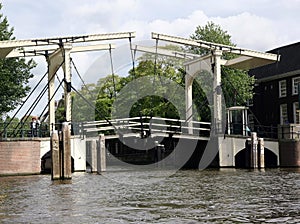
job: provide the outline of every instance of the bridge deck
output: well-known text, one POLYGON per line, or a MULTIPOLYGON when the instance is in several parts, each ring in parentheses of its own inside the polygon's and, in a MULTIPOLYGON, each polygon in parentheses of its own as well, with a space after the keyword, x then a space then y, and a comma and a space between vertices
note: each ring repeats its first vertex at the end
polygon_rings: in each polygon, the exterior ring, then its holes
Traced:
POLYGON ((110 120, 108 121, 104 120, 91 122, 87 122, 82 125, 82 131, 87 137, 92 138, 96 138, 100 134, 105 134, 106 138, 109 139, 119 138, 121 136, 124 138, 131 137, 144 138, 149 136, 154 137, 167 137, 171 136, 174 138, 195 139, 200 140, 209 140, 210 131, 211 129, 210 127, 211 123, 207 122, 202 122, 192 121, 188 122, 184 120, 163 118, 157 117, 152 117, 145 116, 141 117, 137 117, 110 120))

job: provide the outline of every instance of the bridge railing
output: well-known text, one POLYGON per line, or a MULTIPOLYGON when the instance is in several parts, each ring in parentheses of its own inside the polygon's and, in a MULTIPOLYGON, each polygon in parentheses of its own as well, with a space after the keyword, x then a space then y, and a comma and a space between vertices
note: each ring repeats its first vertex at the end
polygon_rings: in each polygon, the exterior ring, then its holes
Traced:
POLYGON ((278 127, 273 126, 259 125, 255 125, 253 131, 256 132, 259 137, 266 138, 277 139, 278 137, 278 127))
MULTIPOLYGON (((37 137, 41 138, 46 137, 50 137, 50 129, 53 130, 61 130, 62 126, 62 123, 58 123, 52 124, 51 123, 50 128, 48 122, 42 122, 36 125, 36 128, 32 128, 30 122, 14 122, 8 123, 4 122, 0 122, 0 140, 4 140, 16 138, 19 139, 23 139, 37 137)), ((74 134, 78 135, 82 135, 82 123, 75 122, 71 122, 71 133, 74 134)))
MULTIPOLYGON (((259 125, 255 125, 251 124, 249 125, 243 124, 239 122, 231 122, 229 125, 229 131, 230 135, 235 135, 250 136, 252 131, 257 133, 259 137, 267 138, 271 138, 276 139, 278 136, 278 128, 274 126, 259 125)), ((228 129, 226 133, 227 135, 228 133, 228 129)))
POLYGON ((107 135, 122 134, 127 134, 132 133, 141 134, 143 138, 143 136, 147 136, 151 134, 177 134, 189 134, 193 133, 193 135, 202 136, 208 137, 210 133, 211 127, 211 122, 204 122, 192 121, 188 123, 184 120, 166 118, 154 117, 143 116, 141 117, 137 117, 117 119, 113 119, 109 121, 103 120, 99 121, 87 122, 83 122, 82 126, 83 131, 88 137, 89 133, 102 133, 107 135))
POLYGON ((287 124, 283 125, 279 125, 278 130, 278 138, 281 139, 289 139, 300 140, 300 124, 287 124))
POLYGON ((30 124, 30 122, 10 122, 12 123, 1 122, 0 125, 0 139, 7 140, 5 139, 14 138, 19 138, 24 139, 22 138, 41 137, 49 137, 49 130, 48 123, 41 123, 36 126, 36 128, 32 128, 30 124))

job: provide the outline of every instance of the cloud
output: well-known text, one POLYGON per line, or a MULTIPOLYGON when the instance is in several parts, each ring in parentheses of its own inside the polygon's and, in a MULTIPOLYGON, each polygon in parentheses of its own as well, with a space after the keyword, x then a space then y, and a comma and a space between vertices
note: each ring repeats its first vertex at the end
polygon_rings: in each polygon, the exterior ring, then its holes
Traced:
POLYGON ((28 38, 85 34, 94 33, 101 33, 131 31, 137 31, 137 38, 142 39, 149 39, 151 31, 158 32, 185 37, 189 37, 195 30, 198 25, 204 25, 209 21, 213 21, 219 24, 232 35, 233 41, 239 45, 244 47, 261 50, 265 50, 298 40, 300 32, 296 29, 299 16, 300 4, 300 0, 279 0, 275 2, 268 0, 261 1, 255 0, 249 1, 227 0, 223 2, 215 1, 190 0, 188 4, 180 0, 167 1, 149 0, 88 0, 84 1, 74 0, 70 1, 66 0, 61 0, 53 1, 47 0, 34 2, 19 0, 3 0, 3 8, 15 29, 16 36, 21 39, 28 38))
MULTIPOLYGON (((151 37, 151 32, 156 32, 188 38, 193 33, 198 25, 204 26, 209 20, 218 24, 232 36, 232 41, 240 47, 264 51, 298 41, 300 36, 300 31, 298 27, 300 4, 300 0, 256 0, 246 1, 235 0, 217 1, 191 0, 187 1, 177 0, 168 1, 158 0, 60 0, 27 1, 20 0, 2 0, 3 8, 3 14, 8 17, 9 22, 15 29, 14 35, 19 39, 61 36, 71 36, 83 34, 89 34, 132 31, 137 31, 137 38, 133 41, 147 40, 155 44, 151 37)), ((80 53, 72 55, 78 69, 82 76, 97 58, 101 57, 104 52, 97 52, 93 53, 80 53)), ((47 68, 44 58, 36 59, 40 65, 33 71, 36 75, 32 82, 33 86, 45 72, 47 68)), ((116 58, 116 67, 122 67, 123 60, 116 58)), ((116 42, 120 45, 128 44, 128 40, 116 42)), ((76 74, 73 79, 76 80, 76 74)))
POLYGON ((237 15, 224 18, 217 17, 213 19, 216 23, 220 25, 223 29, 228 31, 232 37, 232 41, 240 47, 251 48, 254 50, 261 50, 265 51, 265 50, 269 49, 278 43, 276 32, 274 25, 271 20, 266 18, 255 15, 246 12, 237 15))

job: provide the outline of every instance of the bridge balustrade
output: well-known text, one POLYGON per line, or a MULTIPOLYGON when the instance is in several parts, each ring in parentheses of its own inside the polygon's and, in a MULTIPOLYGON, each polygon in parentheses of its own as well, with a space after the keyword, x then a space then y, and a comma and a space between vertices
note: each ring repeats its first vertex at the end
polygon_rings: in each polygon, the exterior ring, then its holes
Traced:
MULTIPOLYGON (((239 122, 230 122, 229 125, 230 135, 233 135, 250 136, 252 131, 257 133, 259 137, 277 139, 278 135, 278 128, 273 126, 260 125, 248 124, 250 125, 243 124, 239 122)), ((225 133, 228 134, 228 132, 225 133)))
POLYGON ((19 138, 24 139, 22 138, 41 137, 49 137, 48 124, 49 123, 42 123, 38 124, 36 128, 31 128, 30 122, 12 122, 9 124, 5 122, 1 122, 3 123, 0 123, 0 137, 3 141, 9 138, 19 138))
POLYGON ((211 127, 211 122, 203 122, 193 121, 189 124, 184 120, 166 118, 154 117, 143 116, 141 117, 134 117, 130 118, 114 119, 107 121, 105 120, 89 122, 85 122, 82 126, 83 132, 86 136, 93 135, 94 132, 98 134, 102 133, 106 135, 114 135, 119 134, 123 135, 128 134, 132 134, 141 135, 141 137, 146 137, 150 135, 160 134, 171 135, 183 135, 181 134, 191 135, 189 131, 191 128, 193 131, 193 135, 202 136, 208 137, 210 133, 211 127))
POLYGON ((278 138, 281 139, 289 139, 300 140, 300 124, 287 124, 283 125, 279 125, 278 128, 278 138))

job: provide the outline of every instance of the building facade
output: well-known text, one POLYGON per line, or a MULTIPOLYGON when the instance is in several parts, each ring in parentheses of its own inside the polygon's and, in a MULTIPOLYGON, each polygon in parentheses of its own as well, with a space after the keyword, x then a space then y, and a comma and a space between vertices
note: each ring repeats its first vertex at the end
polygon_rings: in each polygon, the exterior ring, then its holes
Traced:
POLYGON ((299 123, 299 114, 298 112, 299 108, 298 85, 300 82, 300 42, 299 42, 269 51, 269 53, 279 54, 280 58, 278 62, 250 70, 249 75, 255 77, 256 81, 254 89, 254 94, 253 103, 249 104, 252 114, 249 115, 249 126, 260 134, 269 137, 276 137, 278 124, 279 125, 299 123))

